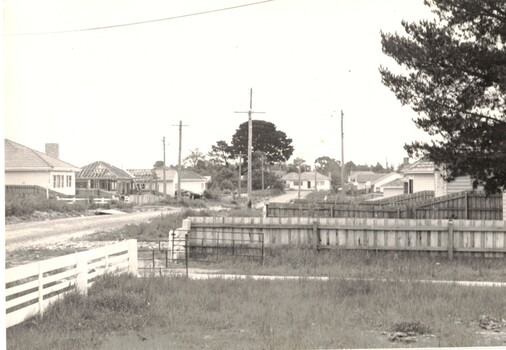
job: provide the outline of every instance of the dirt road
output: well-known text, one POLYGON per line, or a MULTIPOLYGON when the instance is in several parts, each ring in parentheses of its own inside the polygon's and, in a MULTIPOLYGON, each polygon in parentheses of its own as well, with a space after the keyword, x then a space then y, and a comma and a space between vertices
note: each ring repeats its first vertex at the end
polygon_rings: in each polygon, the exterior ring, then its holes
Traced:
POLYGON ((44 245, 66 241, 99 231, 109 231, 120 228, 126 225, 148 221, 154 217, 179 211, 180 209, 168 208, 164 210, 158 210, 110 215, 101 215, 61 219, 5 225, 5 245, 6 251, 10 251, 22 248, 26 249, 30 247, 44 245))
MULTIPOLYGON (((269 199, 256 204, 255 203, 255 208, 262 208, 265 203, 273 202, 280 203, 286 203, 290 202, 290 200, 299 198, 298 197, 298 191, 288 191, 283 194, 279 196, 273 197, 269 199)), ((301 191, 300 193, 300 197, 301 199, 308 195, 311 191, 301 191)))

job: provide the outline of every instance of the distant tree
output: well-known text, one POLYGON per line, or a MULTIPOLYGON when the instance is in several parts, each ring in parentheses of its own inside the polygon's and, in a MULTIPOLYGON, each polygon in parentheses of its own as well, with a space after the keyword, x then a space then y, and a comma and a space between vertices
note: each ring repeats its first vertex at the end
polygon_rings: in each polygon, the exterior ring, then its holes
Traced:
MULTIPOLYGON (((291 144, 293 139, 288 138, 285 133, 277 129, 273 123, 261 120, 252 120, 252 127, 253 131, 252 140, 252 151, 259 151, 263 152, 266 162, 270 163, 287 161, 292 155, 294 148, 291 144)), ((231 147, 231 153, 236 154, 243 153, 246 159, 248 148, 248 122, 243 122, 238 128, 232 138, 231 147)))
POLYGON ((226 142, 221 140, 216 142, 216 144, 211 146, 211 150, 208 154, 209 160, 212 165, 222 165, 227 166, 229 165, 229 161, 233 156, 231 148, 226 142))
POLYGON ((445 170, 444 175, 447 180, 452 180, 461 175, 471 175, 474 188, 482 184, 488 193, 504 190, 506 183, 506 0, 426 0, 425 4, 431 7, 436 19, 413 23, 401 22, 407 35, 381 33, 383 52, 394 59, 403 69, 404 73, 396 74, 384 67, 380 68, 383 83, 390 88, 403 105, 408 105, 420 116, 413 122, 430 135, 437 135, 440 139, 428 143, 417 141, 404 146, 410 156, 427 158, 445 170))
POLYGON ((164 162, 161 160, 159 160, 155 162, 153 166, 153 168, 159 168, 164 166, 164 162))
POLYGON ((384 168, 378 161, 376 165, 371 167, 371 171, 375 172, 376 173, 384 173, 388 172, 388 169, 384 168))
POLYGON ((205 169, 207 165, 206 162, 205 155, 197 149, 192 150, 190 153, 183 161, 184 166, 198 172, 205 169))
POLYGON ((330 173, 331 178, 331 182, 334 187, 341 187, 341 165, 340 161, 330 157, 326 156, 321 156, 323 157, 319 157, 315 160, 316 170, 324 175, 328 175, 330 173))

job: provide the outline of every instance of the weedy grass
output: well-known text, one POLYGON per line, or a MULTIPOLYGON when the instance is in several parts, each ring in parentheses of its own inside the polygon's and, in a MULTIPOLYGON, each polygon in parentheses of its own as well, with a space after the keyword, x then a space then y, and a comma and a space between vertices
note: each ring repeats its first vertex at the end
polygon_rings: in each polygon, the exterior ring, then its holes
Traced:
POLYGON ((206 209, 202 210, 193 208, 189 208, 177 213, 163 214, 145 223, 127 225, 120 229, 107 232, 99 232, 86 236, 85 239, 91 241, 108 241, 128 239, 147 240, 161 240, 168 239, 171 230, 182 227, 182 220, 192 216, 262 216, 262 210, 256 210, 236 209, 215 211, 206 209))
POLYGON ((227 273, 238 273, 268 275, 326 276, 337 278, 354 278, 420 280, 475 281, 493 281, 506 282, 506 261, 502 258, 456 257, 452 260, 427 254, 407 254, 379 252, 331 250, 318 252, 308 247, 279 247, 265 249, 263 264, 256 260, 237 257, 232 258, 220 255, 216 260, 209 260, 206 265, 210 269, 227 271, 227 273))
POLYGON ((477 333, 476 321, 483 314, 499 319, 506 318, 506 296, 502 288, 464 287, 414 283, 332 280, 324 282, 302 280, 292 281, 215 280, 194 281, 183 278, 135 278, 131 276, 107 276, 100 279, 90 288, 88 297, 72 294, 50 308, 44 315, 7 329, 7 344, 9 349, 43 349, 70 348, 74 349, 117 348, 121 343, 123 349, 168 347, 182 349, 210 348, 214 349, 231 348, 258 349, 402 347, 406 344, 390 342, 386 333, 397 329, 412 329, 433 335, 417 336, 416 346, 471 346, 500 345, 500 341, 485 338, 477 333))

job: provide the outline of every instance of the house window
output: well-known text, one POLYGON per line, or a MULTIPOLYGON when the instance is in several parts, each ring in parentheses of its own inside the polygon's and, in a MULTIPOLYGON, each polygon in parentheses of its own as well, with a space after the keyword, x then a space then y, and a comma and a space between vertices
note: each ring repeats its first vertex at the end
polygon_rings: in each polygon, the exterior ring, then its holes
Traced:
POLYGON ((65 186, 69 187, 72 187, 72 176, 68 175, 66 177, 67 181, 67 185, 65 186))
POLYGON ((299 181, 293 181, 293 186, 299 186, 299 181))

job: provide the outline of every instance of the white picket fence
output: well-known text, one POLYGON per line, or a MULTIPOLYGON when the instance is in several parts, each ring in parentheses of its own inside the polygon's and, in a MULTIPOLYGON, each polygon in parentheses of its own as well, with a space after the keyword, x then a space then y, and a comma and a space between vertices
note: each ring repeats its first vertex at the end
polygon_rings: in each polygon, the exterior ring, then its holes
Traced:
MULTIPOLYGON (((57 200, 59 201, 63 201, 69 203, 74 203, 82 201, 84 202, 88 202, 90 198, 78 198, 74 197, 70 198, 62 198, 58 196, 57 195, 57 200)), ((118 197, 113 196, 112 198, 93 198, 93 202, 96 204, 104 204, 108 203, 112 201, 118 201, 121 199, 118 197)), ((131 199, 127 196, 125 196, 124 199, 125 203, 129 203, 131 199)))
POLYGON ((7 328, 20 323, 28 318, 44 312, 50 304, 68 293, 76 290, 81 293, 86 294, 89 286, 93 284, 97 277, 106 273, 118 274, 125 273, 130 273, 137 276, 138 263, 137 254, 137 241, 133 239, 86 251, 10 268, 5 271, 6 323, 7 328))

